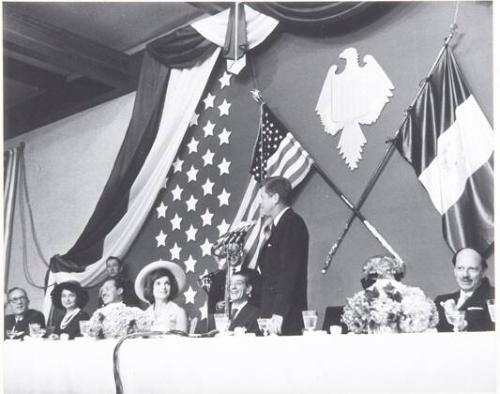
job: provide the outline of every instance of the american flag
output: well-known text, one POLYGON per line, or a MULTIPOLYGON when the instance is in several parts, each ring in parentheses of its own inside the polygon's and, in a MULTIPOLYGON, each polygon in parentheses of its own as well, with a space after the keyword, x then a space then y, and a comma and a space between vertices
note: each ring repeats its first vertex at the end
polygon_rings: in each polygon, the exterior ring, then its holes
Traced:
POLYGON ((264 178, 275 176, 283 176, 290 180, 293 189, 307 176, 313 164, 313 160, 301 145, 264 103, 261 106, 260 130, 254 150, 249 182, 239 209, 232 223, 232 227, 236 227, 242 222, 259 220, 248 235, 244 246, 245 258, 244 265, 252 269, 256 267, 260 244, 259 239, 263 223, 258 217, 259 197, 258 199, 259 184, 264 178))

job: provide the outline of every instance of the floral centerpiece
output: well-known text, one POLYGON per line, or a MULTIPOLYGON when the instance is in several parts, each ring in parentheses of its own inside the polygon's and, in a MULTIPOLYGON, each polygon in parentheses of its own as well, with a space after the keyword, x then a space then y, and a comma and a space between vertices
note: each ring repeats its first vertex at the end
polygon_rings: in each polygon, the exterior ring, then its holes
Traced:
POLYGON ((404 262, 391 257, 383 256, 369 259, 363 268, 365 279, 370 279, 374 282, 364 290, 357 293, 352 297, 347 299, 342 320, 347 326, 350 332, 359 334, 364 333, 393 332, 422 332, 435 327, 438 322, 437 310, 433 301, 425 295, 421 288, 404 285, 394 278, 401 278, 404 273, 404 262))
POLYGON ((109 304, 95 311, 89 322, 89 332, 90 336, 98 338, 117 338, 138 331, 147 331, 151 329, 153 322, 148 314, 136 307, 129 307, 121 302, 109 304))

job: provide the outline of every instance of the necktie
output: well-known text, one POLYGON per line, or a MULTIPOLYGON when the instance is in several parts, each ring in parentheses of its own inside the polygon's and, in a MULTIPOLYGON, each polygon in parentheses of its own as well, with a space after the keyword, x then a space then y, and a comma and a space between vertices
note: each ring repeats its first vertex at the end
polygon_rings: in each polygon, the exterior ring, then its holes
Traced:
POLYGON ((467 300, 470 296, 469 294, 461 292, 460 296, 457 303, 457 308, 460 308, 467 300))
POLYGON ((273 222, 271 221, 265 225, 263 229, 263 243, 267 242, 267 239, 268 241, 270 237, 273 229, 273 222))
POLYGON ((238 311, 238 308, 232 308, 231 311, 231 320, 232 322, 235 318, 238 311))

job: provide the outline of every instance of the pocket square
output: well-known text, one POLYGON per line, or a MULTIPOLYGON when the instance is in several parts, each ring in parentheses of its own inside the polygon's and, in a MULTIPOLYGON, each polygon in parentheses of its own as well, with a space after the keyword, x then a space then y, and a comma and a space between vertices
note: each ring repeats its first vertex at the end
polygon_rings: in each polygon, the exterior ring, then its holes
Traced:
POLYGON ((484 308, 477 306, 471 306, 466 308, 468 309, 466 310, 484 310, 484 308))

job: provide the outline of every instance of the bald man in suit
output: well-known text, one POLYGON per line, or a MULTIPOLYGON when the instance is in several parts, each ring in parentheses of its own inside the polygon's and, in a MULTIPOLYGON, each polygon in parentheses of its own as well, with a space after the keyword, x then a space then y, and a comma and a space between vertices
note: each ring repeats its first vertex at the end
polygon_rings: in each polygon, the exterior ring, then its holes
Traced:
POLYGON ((487 263, 483 258, 476 250, 469 248, 465 248, 458 251, 454 256, 452 260, 454 267, 454 274, 459 290, 455 292, 438 296, 435 301, 439 315, 439 322, 437 328, 439 332, 453 331, 453 326, 448 320, 447 315, 452 315, 456 310, 465 312, 465 316, 463 320, 456 323, 456 329, 459 331, 488 331, 495 330, 495 324, 491 319, 488 311, 487 302, 488 299, 494 299, 494 287, 490 285, 488 278, 484 277, 487 269, 487 263))

